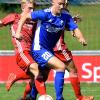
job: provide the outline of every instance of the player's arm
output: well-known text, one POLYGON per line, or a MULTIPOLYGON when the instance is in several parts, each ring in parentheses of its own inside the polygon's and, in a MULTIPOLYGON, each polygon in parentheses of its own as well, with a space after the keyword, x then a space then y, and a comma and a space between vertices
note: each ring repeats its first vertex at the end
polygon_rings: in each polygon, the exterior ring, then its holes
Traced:
MULTIPOLYGON (((80 18, 79 14, 76 15, 72 17, 75 23, 78 23, 82 21, 81 16, 80 18)), ((72 36, 75 37, 75 35, 73 31, 71 31, 72 36)), ((67 28, 66 30, 68 30, 67 28)))
MULTIPOLYGON (((77 15, 76 15, 72 17, 75 23, 78 23, 82 21, 82 19, 78 13, 77 15)), ((75 35, 73 31, 71 31, 72 36, 75 37, 75 35)))
POLYGON ((29 13, 25 12, 23 12, 20 20, 19 19, 18 27, 16 32, 16 36, 15 37, 20 40, 21 38, 22 40, 22 36, 21 33, 22 27, 27 19, 32 19, 34 21, 41 20, 45 20, 45 13, 41 10, 38 11, 30 12, 29 13))
POLYGON ((17 16, 17 14, 13 13, 8 15, 2 19, 0 19, 0 27, 2 27, 12 23, 15 19, 15 16, 17 16))
POLYGON ((79 28, 75 28, 77 29, 73 30, 73 32, 75 36, 82 45, 85 46, 87 45, 87 43, 82 33, 79 28))
POLYGON ((30 13, 24 12, 21 14, 21 17, 18 23, 18 26, 16 32, 15 38, 20 40, 21 38, 22 40, 22 34, 21 33, 22 27, 26 20, 26 19, 30 18, 28 19, 31 19, 31 17, 30 13))
POLYGON ((71 31, 72 31, 74 35, 83 46, 86 46, 87 44, 87 43, 82 33, 79 29, 77 25, 74 21, 72 17, 69 15, 68 16, 68 20, 66 24, 67 28, 71 31))

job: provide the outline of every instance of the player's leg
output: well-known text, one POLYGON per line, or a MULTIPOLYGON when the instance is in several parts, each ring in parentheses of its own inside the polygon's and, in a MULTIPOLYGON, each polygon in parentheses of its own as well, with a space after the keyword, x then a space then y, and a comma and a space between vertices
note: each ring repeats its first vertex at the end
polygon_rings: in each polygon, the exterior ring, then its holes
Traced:
POLYGON ((36 87, 34 83, 32 83, 32 85, 30 93, 28 94, 29 98, 33 99, 31 100, 36 100, 38 92, 36 87))
MULTIPOLYGON (((25 98, 29 100, 32 99, 32 100, 36 100, 38 92, 36 87, 34 82, 33 84, 32 82, 31 91, 29 92, 24 91, 24 93, 23 98, 25 98)), ((41 93, 40 95, 42 95, 41 93)), ((23 100, 24 99, 22 99, 22 100, 23 100)))
MULTIPOLYGON (((35 80, 35 81, 41 84, 40 79, 39 74, 38 64, 35 62, 31 56, 30 51, 25 51, 21 53, 17 56, 17 63, 20 67, 21 69, 25 71, 27 75, 29 75, 32 80, 36 79, 35 80)), ((41 94, 42 94, 46 92, 45 89, 46 88, 42 85, 41 85, 41 89, 40 88, 37 88, 37 89, 40 94, 41 94), (41 90, 42 90, 44 91, 41 93, 41 90), (40 91, 39 92, 39 90, 40 90, 40 91)), ((37 85, 35 86, 37 87, 37 85)))
POLYGON ((81 93, 80 89, 81 91, 80 86, 80 82, 78 78, 77 70, 72 60, 66 63, 66 68, 69 72, 69 76, 70 80, 71 83, 76 96, 78 99, 81 95, 82 97, 81 93))
POLYGON ((55 54, 55 55, 66 64, 66 68, 69 72, 70 81, 72 85, 74 92, 76 96, 76 98, 79 98, 76 100, 92 100, 93 98, 93 96, 83 96, 81 95, 80 82, 78 76, 77 69, 72 59, 72 55, 70 51, 67 49, 62 52, 60 51, 56 51, 55 54))
MULTIPOLYGON (((45 67, 47 68, 41 70, 40 68, 40 73, 42 77, 43 75, 43 82, 45 83, 48 77, 49 73, 51 69, 49 67, 45 67)), ((37 96, 38 92, 35 86, 36 85, 32 85, 32 89, 30 93, 30 98, 34 99, 35 100, 37 96)), ((45 87, 45 84, 44 85, 45 87)))
POLYGON ((38 63, 32 63, 31 65, 30 63, 29 69, 29 73, 30 71, 29 76, 30 76, 33 81, 34 79, 34 81, 36 88, 40 95, 42 95, 46 94, 46 89, 44 85, 44 82, 42 80, 43 77, 39 74, 39 70, 37 64, 38 63), (37 65, 37 69, 36 67, 37 65), (34 66, 34 64, 35 64, 35 65, 34 66))
POLYGON ((27 83, 25 87, 24 93, 20 100, 26 100, 26 96, 30 93, 31 89, 30 83, 27 83))
POLYGON ((23 71, 22 70, 19 74, 11 73, 10 73, 6 82, 6 90, 9 91, 11 87, 16 81, 20 80, 29 79, 30 77, 23 71))
POLYGON ((37 63, 41 65, 41 67, 45 67, 43 66, 47 64, 51 66, 53 66, 51 67, 57 71, 55 78, 55 82, 56 86, 55 84, 56 96, 56 100, 63 100, 63 95, 62 94, 63 90, 64 78, 65 68, 65 64, 56 57, 49 51, 45 50, 47 49, 42 48, 41 50, 37 50, 32 52, 34 58, 37 62, 37 63))
MULTIPOLYGON (((6 88, 9 91, 12 85, 13 85, 15 82, 19 80, 25 80, 25 79, 30 79, 29 75, 28 75, 23 71, 21 73, 18 74, 11 73, 9 74, 7 82, 6 82, 6 88)), ((27 83, 27 85, 26 84, 25 90, 23 96, 20 98, 20 100, 26 100, 26 98, 30 98, 30 97, 27 97, 27 95, 30 93, 31 89, 32 88, 32 94, 34 94, 32 95, 32 99, 35 99, 36 98, 37 92, 34 82, 32 80, 29 83, 27 83), (33 87, 33 88, 32 87, 33 87), (34 98, 33 98, 34 97, 34 98)))
POLYGON ((48 65, 45 69, 40 69, 40 72, 43 77, 43 81, 46 82, 48 78, 49 72, 50 74, 51 69, 48 65))
MULTIPOLYGON (((36 87, 38 88, 40 88, 39 90, 41 90, 40 93, 44 94, 45 93, 46 94, 46 86, 45 86, 45 82, 47 80, 48 76, 51 69, 48 66, 45 66, 44 68, 42 68, 40 66, 39 71, 40 71, 40 75, 41 76, 40 79, 39 79, 40 81, 38 82, 38 81, 34 81, 37 82, 35 85, 37 85, 36 87), (41 89, 42 87, 43 86, 43 88, 45 88, 45 89, 41 89), (42 91, 45 90, 45 91, 42 91), (43 85, 41 86, 41 85, 43 85), (39 82, 40 82, 40 83, 39 82)), ((32 93, 31 94, 32 94, 32 93)))
POLYGON ((78 100, 93 100, 94 97, 92 96, 83 96, 81 93, 80 82, 78 76, 77 69, 72 59, 71 61, 66 64, 68 65, 67 68, 69 71, 70 82, 71 82, 75 95, 77 99, 78 100))
POLYGON ((25 88, 24 93, 20 100, 28 100, 33 99, 31 100, 36 100, 36 99, 38 92, 35 86, 34 81, 35 80, 30 80, 29 84, 28 82, 25 88))
MULTIPOLYGON (((63 100, 62 92, 63 92, 63 84, 64 84, 64 70, 63 70, 63 67, 60 69, 60 65, 64 66, 61 61, 61 63, 59 62, 57 66, 56 63, 52 63, 52 61, 58 62, 59 61, 59 59, 56 59, 56 57, 53 58, 50 58, 50 59, 53 59, 49 61, 49 64, 51 64, 52 66, 56 66, 54 69, 57 69, 56 76, 55 76, 55 90, 56 90, 56 100, 63 100), (59 66, 58 66, 59 65, 59 66)), ((48 72, 46 71, 46 73, 44 71, 43 74, 42 74, 44 77, 43 77, 43 81, 46 81, 48 77, 49 69, 48 72)), ((31 96, 32 98, 34 97, 34 93, 32 93, 32 92, 34 92, 34 88, 33 91, 31 91, 31 96)), ((41 88, 41 85, 37 83, 39 88, 41 88)), ((45 85, 44 82, 43 82, 43 85, 45 85)))
POLYGON ((51 58, 50 58, 48 62, 50 65, 55 66, 52 68, 56 70, 56 73, 54 83, 56 85, 54 85, 56 93, 56 100, 63 100, 63 94, 62 96, 64 82, 64 70, 65 66, 63 62, 62 62, 57 58, 55 56, 51 58))

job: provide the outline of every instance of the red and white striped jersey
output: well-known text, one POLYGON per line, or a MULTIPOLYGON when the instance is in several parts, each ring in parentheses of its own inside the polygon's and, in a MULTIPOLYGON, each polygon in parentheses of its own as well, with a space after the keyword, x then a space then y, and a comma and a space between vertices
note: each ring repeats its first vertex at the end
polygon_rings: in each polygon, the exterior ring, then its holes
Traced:
POLYGON ((6 17, 1 20, 0 20, 2 23, 2 24, 6 26, 7 25, 11 25, 11 31, 12 41, 15 48, 15 52, 17 53, 24 52, 22 51, 26 50, 30 51, 32 43, 33 37, 34 34, 33 34, 35 30, 36 24, 31 23, 31 21, 26 21, 26 22, 23 26, 21 33, 23 37, 24 38, 20 41, 16 40, 17 39, 12 36, 15 36, 18 25, 18 23, 20 19, 20 16, 22 15, 15 13, 11 14, 10 14, 6 16, 6 17))
POLYGON ((54 51, 57 51, 62 50, 60 51, 65 50, 67 49, 66 43, 64 41, 64 32, 63 32, 60 37, 60 38, 57 43, 54 49, 54 51))

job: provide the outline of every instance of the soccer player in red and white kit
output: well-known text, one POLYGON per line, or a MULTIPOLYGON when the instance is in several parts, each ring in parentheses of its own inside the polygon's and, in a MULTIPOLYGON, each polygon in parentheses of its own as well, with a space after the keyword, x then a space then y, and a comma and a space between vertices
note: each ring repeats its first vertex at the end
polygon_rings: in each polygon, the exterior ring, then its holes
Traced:
MULTIPOLYGON (((16 61, 18 65, 24 72, 23 73, 25 78, 29 78, 29 76, 32 80, 36 79, 35 83, 39 82, 38 83, 41 85, 39 87, 39 85, 37 86, 36 84, 38 92, 42 95, 42 94, 46 94, 46 92, 45 88, 42 83, 43 82, 40 82, 39 72, 38 65, 33 59, 31 56, 30 50, 31 48, 32 41, 34 30, 35 32, 36 23, 34 23, 30 20, 27 20, 23 26, 21 33, 23 35, 23 39, 21 40, 20 41, 15 38, 16 30, 18 25, 18 21, 19 21, 21 16, 23 16, 23 14, 11 13, 13 14, 10 14, 4 18, 0 20, 0 27, 5 26, 10 24, 11 26, 11 30, 12 42, 14 46, 15 50, 16 57, 16 61)), ((30 12, 33 8, 33 0, 22 0, 21 5, 22 11, 30 12)), ((9 83, 7 88, 9 89, 9 83)))

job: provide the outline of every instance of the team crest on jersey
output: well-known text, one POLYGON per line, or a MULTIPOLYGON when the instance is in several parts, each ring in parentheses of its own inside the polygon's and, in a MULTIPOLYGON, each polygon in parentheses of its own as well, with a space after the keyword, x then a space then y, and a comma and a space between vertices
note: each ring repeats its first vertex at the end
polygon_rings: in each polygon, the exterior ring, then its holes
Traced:
POLYGON ((61 19, 60 24, 63 25, 64 23, 63 19, 62 21, 61 19))

